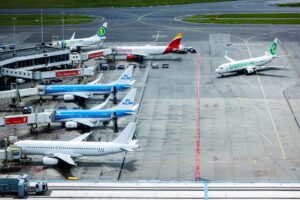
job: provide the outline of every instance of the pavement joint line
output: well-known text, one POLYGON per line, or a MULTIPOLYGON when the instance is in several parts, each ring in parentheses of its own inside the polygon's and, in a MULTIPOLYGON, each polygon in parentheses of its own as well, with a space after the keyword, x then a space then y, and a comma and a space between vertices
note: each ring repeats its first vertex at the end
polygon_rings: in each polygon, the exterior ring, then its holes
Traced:
POLYGON ((260 85, 263 96, 265 100, 265 102, 267 106, 268 110, 272 123, 273 126, 276 134, 279 145, 283 156, 283 159, 286 160, 286 155, 284 150, 283 147, 278 131, 275 123, 274 120, 272 113, 270 109, 270 107, 264 91, 262 84, 257 71, 256 72, 257 78, 260 85))
POLYGON ((283 92, 284 96, 289 107, 291 112, 298 127, 298 129, 300 129, 300 125, 299 124, 296 116, 291 106, 287 96, 284 90, 283 92))
POLYGON ((196 102, 197 100, 196 117, 196 181, 199 181, 200 179, 200 54, 198 49, 197 58, 197 73, 196 90, 196 102))
MULTIPOLYGON (((141 93, 142 93, 139 99, 139 105, 136 116, 134 119, 135 122, 137 122, 137 119, 139 118, 137 118, 141 105, 142 100, 144 93, 145 88, 148 81, 150 69, 150 64, 149 67, 147 68, 149 68, 146 73, 146 77, 144 81, 144 85, 141 93)), ((127 154, 127 151, 125 151, 124 155, 120 169, 117 179, 119 181, 121 179, 122 171, 124 167, 127 154)))
MULTIPOLYGON (((267 106, 271 121, 272 121, 272 124, 275 131, 280 148, 283 156, 283 159, 286 160, 286 155, 284 150, 283 147, 278 131, 271 111, 270 108, 269 104, 264 91, 262 84, 257 71, 255 71, 256 73, 257 78, 263 95, 265 102, 267 106)), ((251 51, 248 45, 248 40, 254 38, 254 36, 245 41, 250 57, 251 59, 252 57, 251 51)), ((259 34, 262 35, 264 34, 259 34)))

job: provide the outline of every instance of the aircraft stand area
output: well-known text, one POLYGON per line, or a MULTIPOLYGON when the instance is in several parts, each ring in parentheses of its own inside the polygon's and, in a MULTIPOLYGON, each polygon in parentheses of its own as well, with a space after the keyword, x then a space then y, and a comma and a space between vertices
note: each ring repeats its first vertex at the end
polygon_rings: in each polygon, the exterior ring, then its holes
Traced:
MULTIPOLYGON (((14 194, 5 195, 9 200, 20 194, 26 196, 24 181, 28 180, 31 189, 39 181, 38 187, 27 199, 82 199, 134 199, 288 199, 300 199, 300 189, 300 110, 299 25, 277 24, 199 24, 182 21, 185 16, 202 14, 259 13, 300 13, 299 7, 286 7, 270 6, 264 1, 226 1, 210 3, 146 7, 67 9, 68 14, 96 16, 98 20, 84 24, 43 26, 44 34, 41 43, 41 26, 16 26, 16 35, 12 34, 13 27, 1 27, 0 42, 11 44, 15 35, 16 49, 4 49, 0 56, 0 173, 13 181, 4 185, 14 184, 14 194), (57 35, 58 39, 52 42, 52 37, 57 35), (23 182, 20 186, 16 187, 16 182, 23 182), (47 188, 41 188, 47 181, 47 188)), ((61 14, 62 8, 42 10, 49 14, 61 14)), ((13 12, 32 14, 33 10, 18 9, 13 12)), ((4 14, 11 14, 11 10, 1 9, 4 14)))

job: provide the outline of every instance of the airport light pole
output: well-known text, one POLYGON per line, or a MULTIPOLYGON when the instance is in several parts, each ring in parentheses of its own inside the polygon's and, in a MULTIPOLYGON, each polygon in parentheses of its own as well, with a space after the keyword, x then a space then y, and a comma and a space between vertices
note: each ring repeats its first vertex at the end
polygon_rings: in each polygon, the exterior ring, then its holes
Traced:
POLYGON ((62 12, 62 40, 64 40, 64 12, 62 12))
POLYGON ((43 30, 43 9, 39 10, 41 11, 40 19, 41 17, 40 21, 41 19, 41 35, 42 45, 44 43, 44 39, 43 30))
POLYGON ((14 44, 16 44, 16 33, 15 22, 16 18, 12 18, 13 24, 13 32, 14 44))

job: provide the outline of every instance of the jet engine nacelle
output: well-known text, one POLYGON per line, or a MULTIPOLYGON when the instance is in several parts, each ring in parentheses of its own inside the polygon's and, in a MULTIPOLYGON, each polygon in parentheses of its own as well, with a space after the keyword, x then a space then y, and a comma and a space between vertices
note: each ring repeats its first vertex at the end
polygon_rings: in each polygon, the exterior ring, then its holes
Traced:
POLYGON ((65 127, 68 128, 77 128, 78 127, 78 123, 73 121, 69 121, 65 123, 65 127))
POLYGON ((78 48, 76 46, 72 46, 68 48, 72 51, 70 52, 78 51, 78 48))
POLYGON ((139 62, 143 61, 143 58, 145 57, 138 55, 127 55, 127 60, 130 61, 135 61, 139 62))
POLYGON ((57 165, 58 163, 58 159, 49 157, 47 156, 48 157, 43 157, 42 162, 43 160, 43 165, 57 165))
POLYGON ((245 69, 245 74, 250 74, 254 72, 254 69, 250 68, 251 69, 245 69))
POLYGON ((75 99, 74 95, 70 94, 65 94, 63 97, 64 101, 71 101, 75 99))
POLYGON ((56 48, 63 49, 63 42, 61 41, 57 41, 53 42, 49 45, 56 48))

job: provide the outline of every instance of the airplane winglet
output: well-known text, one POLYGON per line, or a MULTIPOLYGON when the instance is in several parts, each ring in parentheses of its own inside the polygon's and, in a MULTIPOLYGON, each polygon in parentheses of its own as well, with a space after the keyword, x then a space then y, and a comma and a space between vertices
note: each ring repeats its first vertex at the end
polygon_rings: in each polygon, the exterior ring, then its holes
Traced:
POLYGON ((111 98, 112 96, 112 94, 110 94, 104 102, 98 105, 91 108, 91 110, 98 110, 102 109, 106 104, 107 106, 107 104, 111 98))
POLYGON ((86 133, 75 138, 69 141, 77 142, 80 142, 86 138, 90 136, 89 135, 93 132, 89 132, 87 133, 86 133))
POLYGON ((175 39, 180 38, 184 35, 181 33, 179 33, 174 37, 177 38, 175 39))
POLYGON ((95 80, 88 83, 86 84, 88 85, 92 85, 99 84, 100 80, 101 81, 103 75, 101 72, 98 77, 97 76, 97 80, 96 78, 95 80))

